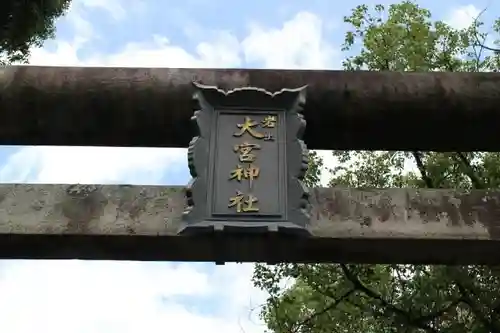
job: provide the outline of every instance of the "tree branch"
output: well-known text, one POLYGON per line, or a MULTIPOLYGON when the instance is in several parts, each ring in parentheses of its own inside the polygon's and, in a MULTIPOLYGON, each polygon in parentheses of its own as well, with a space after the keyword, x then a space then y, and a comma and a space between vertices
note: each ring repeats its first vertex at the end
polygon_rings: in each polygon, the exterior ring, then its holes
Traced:
POLYGON ((418 168, 421 175, 421 177, 425 184, 427 188, 434 188, 434 185, 432 180, 427 174, 426 168, 424 164, 423 163, 421 153, 417 151, 413 151, 412 154, 415 160, 417 167, 418 168))
MULTIPOLYGON (((473 45, 478 46, 485 49, 489 51, 491 51, 495 53, 500 54, 500 49, 496 48, 493 48, 485 45, 478 42, 477 42, 473 45)), ((476 38, 478 39, 477 36, 476 38)))
POLYGON ((409 313, 395 306, 384 299, 381 295, 364 285, 359 278, 350 271, 345 264, 340 264, 343 272, 346 277, 354 286, 354 288, 360 290, 368 296, 379 301, 383 306, 398 317, 400 318, 404 318, 404 323, 423 330, 434 333, 438 333, 438 331, 425 323, 421 322, 419 318, 413 319, 409 313))
POLYGON ((307 318, 302 321, 297 325, 297 329, 299 329, 305 326, 309 323, 315 318, 324 314, 331 310, 335 309, 339 304, 352 294, 355 290, 355 288, 353 288, 348 291, 341 296, 337 299, 332 302, 320 311, 318 311, 314 313, 307 318))
MULTIPOLYGON (((497 54, 500 54, 500 49, 487 46, 480 42, 479 39, 477 31, 474 33, 474 37, 476 40, 476 42, 472 45, 474 46, 478 46, 489 51, 491 51, 497 54)), ((487 7, 485 7, 476 17, 473 22, 474 26, 477 26, 477 22, 482 15, 487 9, 487 7)))
POLYGON ((485 187, 481 180, 479 178, 476 174, 474 168, 470 163, 470 162, 464 154, 460 152, 456 152, 455 154, 454 152, 454 159, 463 166, 464 170, 464 173, 467 175, 475 189, 484 189, 485 187))
POLYGON ((463 300, 462 298, 459 298, 451 302, 446 306, 441 309, 418 318, 414 319, 415 322, 418 322, 423 324, 428 322, 443 315, 451 309, 464 301, 463 300))
POLYGON ((479 320, 489 331, 491 333, 500 333, 500 324, 494 322, 487 319, 474 301, 469 295, 466 289, 456 277, 454 281, 457 287, 461 294, 464 303, 470 308, 473 313, 479 320))

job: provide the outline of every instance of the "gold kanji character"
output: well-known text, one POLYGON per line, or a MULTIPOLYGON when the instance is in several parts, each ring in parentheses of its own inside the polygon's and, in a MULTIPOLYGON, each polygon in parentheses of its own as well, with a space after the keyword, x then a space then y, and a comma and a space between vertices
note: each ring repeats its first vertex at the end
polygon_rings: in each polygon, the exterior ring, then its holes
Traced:
POLYGON ((275 116, 268 115, 264 117, 264 118, 261 122, 263 128, 275 128, 276 126, 276 116, 275 116))
POLYGON ((240 124, 237 124, 237 127, 240 128, 240 131, 233 134, 233 136, 237 137, 241 137, 245 132, 247 132, 253 137, 258 139, 262 139, 264 136, 263 134, 258 132, 254 130, 254 127, 258 125, 258 123, 252 120, 250 117, 246 116, 244 119, 244 123, 240 124))
POLYGON ((229 199, 230 204, 229 202, 228 208, 232 208, 235 207, 237 213, 246 212, 258 212, 259 208, 254 206, 254 203, 258 203, 258 199, 254 196, 250 194, 247 199, 245 199, 245 195, 240 191, 236 191, 236 196, 229 199))
POLYGON ((254 144, 246 142, 241 143, 243 144, 234 145, 233 151, 239 153, 239 161, 243 163, 251 163, 255 161, 256 159, 256 155, 252 152, 254 149, 257 150, 261 148, 259 144, 254 144))
POLYGON ((260 168, 255 166, 251 163, 247 168, 243 168, 241 165, 237 165, 237 167, 233 170, 231 172, 229 180, 233 180, 234 179, 240 182, 243 179, 248 179, 250 187, 252 187, 252 183, 254 179, 258 178, 258 177, 260 173, 260 168))
POLYGON ((237 165, 237 168, 232 170, 230 176, 229 180, 233 180, 234 179, 238 181, 241 181, 242 178, 244 178, 244 169, 240 166, 242 165, 237 165))
POLYGON ((274 141, 274 136, 270 133, 265 133, 264 138, 263 137, 264 141, 274 141))

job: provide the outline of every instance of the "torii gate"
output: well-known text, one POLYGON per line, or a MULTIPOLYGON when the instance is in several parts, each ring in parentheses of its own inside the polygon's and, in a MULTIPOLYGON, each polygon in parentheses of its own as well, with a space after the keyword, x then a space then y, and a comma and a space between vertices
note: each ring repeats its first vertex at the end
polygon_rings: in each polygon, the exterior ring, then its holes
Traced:
MULTIPOLYGON (((193 110, 193 80, 225 90, 248 86, 260 87, 271 91, 308 85, 307 102, 303 113, 307 123, 304 139, 310 149, 332 149, 467 151, 500 151, 498 128, 500 121, 500 73, 423 73, 216 69, 87 68, 12 66, 0 69, 0 145, 31 145, 187 147, 194 133, 188 131, 193 110)), ((316 188, 311 190, 310 237, 273 237, 269 235, 238 234, 227 237, 177 235, 186 201, 183 187, 111 185, 58 185, 0 184, 0 259, 103 259, 124 260, 312 262, 421 263, 500 264, 500 192, 476 190, 466 194, 457 190, 411 189, 356 189, 316 188)))

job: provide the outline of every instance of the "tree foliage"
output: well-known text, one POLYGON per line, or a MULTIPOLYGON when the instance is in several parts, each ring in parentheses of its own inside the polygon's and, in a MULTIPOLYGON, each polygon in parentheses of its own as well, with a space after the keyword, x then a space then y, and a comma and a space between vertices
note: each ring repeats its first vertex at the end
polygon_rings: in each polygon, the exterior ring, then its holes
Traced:
POLYGON ((54 36, 54 21, 59 17, 68 9, 71 0, 5 0, 1 7, 0 21, 2 28, 0 32, 0 64, 7 64, 13 62, 25 62, 28 58, 31 47, 38 47, 42 45, 44 41, 54 36))
MULTIPOLYGON (((481 333, 500 332, 500 268, 480 266, 311 264, 281 264, 272 266, 256 264, 253 281, 256 286, 269 292, 270 296, 262 309, 261 315, 270 331, 278 333, 340 333, 355 332, 378 333, 400 332, 409 333, 441 332, 454 333, 481 333), (283 290, 279 285, 285 280, 292 280, 292 286, 283 290)), ((370 8, 365 5, 358 6, 343 20, 352 27, 346 34, 343 50, 350 54, 342 65, 347 70, 442 71, 497 71, 500 67, 500 57, 494 48, 500 43, 497 39, 492 46, 485 46, 485 39, 492 40, 500 31, 500 19, 493 23, 490 35, 481 31, 483 24, 479 19, 466 29, 455 29, 444 22, 433 20, 429 11, 412 2, 407 1, 387 7, 380 5, 370 8)), ((418 187, 441 188, 498 188, 500 183, 500 153, 451 153, 386 151, 378 152, 354 151, 335 151, 339 163, 333 170, 331 184, 354 187, 418 187), (413 162, 414 167, 408 171, 408 162, 413 162)), ((313 167, 308 176, 308 185, 318 185, 318 169, 313 167)))

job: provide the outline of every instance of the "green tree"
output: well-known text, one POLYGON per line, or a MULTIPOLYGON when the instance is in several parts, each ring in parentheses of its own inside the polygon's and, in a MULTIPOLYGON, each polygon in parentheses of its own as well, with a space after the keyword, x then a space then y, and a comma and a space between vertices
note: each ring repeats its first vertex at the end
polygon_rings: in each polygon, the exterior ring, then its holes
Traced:
MULTIPOLYGON (((500 332, 500 269, 495 267, 473 266, 310 264, 281 264, 272 266, 256 264, 253 281, 256 286, 269 292, 270 296, 262 309, 261 316, 272 333, 317 333, 356 332, 379 333, 393 332, 418 333, 430 332, 465 333, 483 333, 500 332), (292 286, 283 290, 279 286, 285 280, 292 280, 292 286)), ((345 70, 444 71, 491 71, 500 69, 500 58, 494 48, 500 44, 498 40, 490 47, 484 45, 486 39, 493 37, 479 31, 483 24, 478 19, 467 29, 457 30, 443 22, 432 20, 431 13, 413 2, 406 1, 387 7, 378 5, 371 9, 364 5, 358 6, 343 20, 352 27, 346 34, 343 50, 352 54, 343 63, 345 70)), ((500 181, 500 153, 471 153, 397 152, 335 151, 339 163, 333 170, 331 186, 376 187, 482 188, 498 188, 500 181), (413 160, 415 169, 408 171, 404 164, 413 160)), ((309 185, 318 185, 317 167, 309 175, 309 185)), ((500 19, 491 27, 494 33, 500 33, 500 19)))
POLYGON ((2 28, 0 34, 0 65, 15 62, 26 62, 31 48, 41 46, 46 39, 53 38, 55 29, 54 24, 55 20, 63 14, 68 8, 71 0, 5 0, 1 7, 0 21, 2 28))

